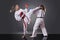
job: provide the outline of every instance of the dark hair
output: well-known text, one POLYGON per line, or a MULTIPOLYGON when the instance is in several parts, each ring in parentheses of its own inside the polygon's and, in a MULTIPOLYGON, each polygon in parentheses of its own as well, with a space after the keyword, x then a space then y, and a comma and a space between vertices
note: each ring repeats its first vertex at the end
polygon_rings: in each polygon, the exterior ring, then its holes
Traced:
POLYGON ((45 9, 44 5, 40 5, 41 9, 44 10, 45 10, 45 9))
POLYGON ((13 4, 10 10, 10 13, 14 12, 14 6, 13 4))
POLYGON ((13 12, 15 12, 15 6, 20 4, 15 3, 17 4, 12 5, 11 9, 9 9, 13 12))

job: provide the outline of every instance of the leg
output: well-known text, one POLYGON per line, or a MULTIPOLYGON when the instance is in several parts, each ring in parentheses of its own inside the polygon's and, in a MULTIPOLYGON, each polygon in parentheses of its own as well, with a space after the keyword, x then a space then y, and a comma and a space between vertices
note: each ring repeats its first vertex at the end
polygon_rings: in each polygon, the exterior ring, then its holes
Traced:
POLYGON ((26 34, 27 30, 27 23, 25 21, 23 24, 24 36, 26 34))
POLYGON ((24 38, 26 34, 27 26, 27 25, 24 21, 23 26, 23 30, 24 32, 22 38, 24 38))
POLYGON ((33 28, 33 32, 31 37, 36 37, 36 34, 35 33, 38 28, 40 23, 40 19, 38 18, 37 18, 33 28))
POLYGON ((25 32, 28 33, 27 28, 27 24, 29 24, 25 22, 25 30, 26 28, 25 32))
POLYGON ((27 17, 25 17, 24 21, 25 27, 26 31, 25 29, 26 33, 28 33, 27 29, 28 21, 27 17))
POLYGON ((44 22, 43 20, 40 26, 41 29, 44 36, 48 36, 45 26, 44 22))
POLYGON ((24 22, 23 25, 23 31, 25 36, 25 31, 26 31, 24 22))

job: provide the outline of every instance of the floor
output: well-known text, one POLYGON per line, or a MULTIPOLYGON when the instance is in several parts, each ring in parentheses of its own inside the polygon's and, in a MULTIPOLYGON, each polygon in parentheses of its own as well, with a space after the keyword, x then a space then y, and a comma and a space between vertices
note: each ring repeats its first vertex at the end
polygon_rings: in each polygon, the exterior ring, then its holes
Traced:
POLYGON ((0 40, 60 40, 60 34, 48 34, 48 37, 43 37, 43 35, 41 34, 36 34, 38 35, 34 38, 31 38, 30 35, 32 34, 26 34, 26 36, 27 37, 23 38, 22 37, 23 34, 0 34, 0 40))

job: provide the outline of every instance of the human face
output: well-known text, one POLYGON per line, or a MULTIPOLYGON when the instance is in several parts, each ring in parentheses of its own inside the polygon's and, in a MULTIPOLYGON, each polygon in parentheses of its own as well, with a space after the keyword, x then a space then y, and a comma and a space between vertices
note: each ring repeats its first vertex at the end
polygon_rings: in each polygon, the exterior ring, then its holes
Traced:
POLYGON ((19 10, 19 6, 18 3, 15 7, 15 11, 19 10))
POLYGON ((27 9, 29 5, 27 4, 25 4, 25 6, 27 9))

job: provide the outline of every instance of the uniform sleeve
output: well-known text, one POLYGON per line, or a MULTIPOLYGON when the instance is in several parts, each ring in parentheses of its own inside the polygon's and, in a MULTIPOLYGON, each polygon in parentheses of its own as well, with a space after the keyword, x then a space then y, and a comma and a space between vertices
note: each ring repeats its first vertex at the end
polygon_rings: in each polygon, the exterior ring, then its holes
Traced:
POLYGON ((45 15, 45 11, 41 10, 41 13, 43 14, 43 18, 45 15))
POLYGON ((34 12, 40 9, 40 7, 37 7, 32 10, 34 12))
POLYGON ((45 16, 45 11, 42 10, 42 12, 45 16))

